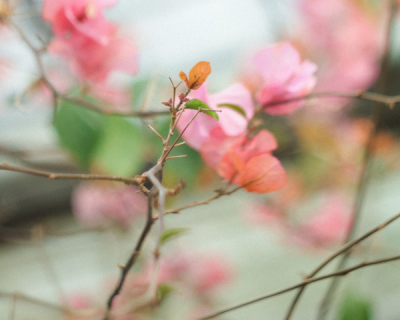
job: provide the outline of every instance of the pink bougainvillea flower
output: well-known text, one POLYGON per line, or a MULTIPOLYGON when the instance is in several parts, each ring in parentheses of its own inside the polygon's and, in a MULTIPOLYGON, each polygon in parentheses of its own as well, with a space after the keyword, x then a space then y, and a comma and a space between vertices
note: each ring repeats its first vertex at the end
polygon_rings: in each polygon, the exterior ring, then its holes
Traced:
POLYGON ((178 280, 183 282, 197 294, 208 294, 210 291, 227 282, 232 279, 232 270, 226 260, 219 255, 211 254, 202 254, 196 255, 181 251, 176 253, 172 256, 169 256, 161 261, 159 273, 159 281, 163 283, 173 282, 178 280))
POLYGON ((69 60, 73 72, 78 76, 83 79, 95 81, 104 81, 112 71, 123 71, 131 74, 135 74, 138 68, 137 63, 137 50, 131 41, 127 39, 117 38, 111 39, 107 45, 101 45, 96 42, 86 38, 82 38, 74 44, 69 41, 65 41, 61 39, 56 38, 51 43, 49 47, 50 52, 64 56, 69 60))
POLYGON ((130 40, 116 37, 117 27, 106 20, 101 11, 105 7, 111 6, 115 4, 116 0, 69 0, 65 1, 45 0, 43 7, 43 19, 51 24, 55 37, 51 42, 49 46, 49 51, 66 57, 70 62, 72 69, 80 78, 95 81, 104 81, 111 71, 118 70, 133 74, 137 72, 137 57, 136 48, 130 40))
POLYGON ((109 42, 116 30, 115 26, 107 22, 102 12, 103 8, 115 5, 118 0, 45 0, 43 6, 43 19, 51 24, 54 34, 61 39, 66 40, 73 40, 77 38, 84 37, 89 38, 100 44, 105 45, 109 42))
POLYGON ((270 192, 281 189, 286 185, 286 173, 278 159, 271 155, 271 152, 277 148, 277 144, 274 136, 266 130, 261 130, 251 141, 246 138, 231 146, 223 156, 218 165, 217 172, 223 177, 242 187, 249 192, 262 193, 270 192))
POLYGON ((137 188, 133 186, 128 186, 106 185, 94 183, 84 183, 75 188, 72 198, 72 205, 74 213, 79 222, 88 227, 98 227, 113 222, 124 228, 128 227, 133 218, 140 215, 146 211, 146 202, 145 197, 141 194, 137 193, 137 188))
POLYGON ((200 153, 203 159, 208 166, 216 170, 222 158, 229 148, 234 145, 242 141, 245 137, 244 133, 238 136, 229 136, 224 133, 221 127, 217 127, 210 131, 210 137, 207 141, 203 142, 200 149, 200 153))
POLYGON ((298 231, 301 237, 306 239, 315 246, 331 245, 343 241, 351 223, 351 207, 348 199, 339 193, 330 193, 326 195, 324 203, 316 210, 312 216, 305 220, 299 227, 298 231))
MULTIPOLYGON (((248 122, 254 116, 254 107, 250 93, 246 87, 239 83, 232 85, 224 90, 214 94, 208 94, 206 84, 203 84, 198 90, 190 92, 189 99, 198 99, 207 104, 210 108, 223 111, 218 114, 219 120, 218 122, 211 117, 203 113, 198 114, 194 121, 188 127, 183 136, 188 145, 199 151, 202 144, 211 138, 211 131, 216 128, 220 128, 225 135, 229 137, 233 137, 242 134, 246 131, 248 122), (244 111, 245 116, 239 112, 223 105, 228 104, 238 106, 244 111)), ((182 131, 185 128, 196 112, 195 110, 186 109, 183 114, 178 124, 178 129, 182 131)))
POLYGON ((377 11, 372 15, 370 11, 365 9, 367 7, 350 0, 301 0, 300 6, 304 19, 304 26, 301 30, 300 40, 309 50, 309 55, 320 60, 321 69, 319 69, 317 89, 321 90, 364 90, 369 88, 375 80, 379 72, 379 62, 381 47, 380 35, 381 33, 377 11))
MULTIPOLYGON (((268 104, 286 100, 304 95, 310 92, 314 87, 316 83, 316 79, 313 75, 317 69, 316 65, 307 60, 302 62, 298 52, 289 42, 282 42, 265 48, 258 52, 254 58, 254 63, 257 71, 262 79, 262 84, 256 95, 257 102, 263 106, 268 104)), ((265 107, 264 109, 267 113, 277 115, 290 113, 299 108, 305 103, 301 101, 296 102, 281 104, 265 107)))

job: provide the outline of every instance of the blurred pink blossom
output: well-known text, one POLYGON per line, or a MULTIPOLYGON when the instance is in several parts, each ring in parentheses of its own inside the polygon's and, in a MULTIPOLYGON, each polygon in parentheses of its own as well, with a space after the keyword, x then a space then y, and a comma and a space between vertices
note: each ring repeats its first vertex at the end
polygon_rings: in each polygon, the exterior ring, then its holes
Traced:
POLYGON ((213 254, 197 254, 180 251, 165 257, 161 261, 159 276, 159 281, 169 283, 167 282, 179 281, 190 287, 195 294, 207 294, 212 290, 232 279, 232 271, 226 260, 219 255, 213 254))
POLYGON ((49 51, 56 54, 62 55, 68 59, 74 72, 83 79, 95 81, 100 81, 105 80, 112 71, 117 70, 133 74, 137 72, 137 57, 136 48, 130 40, 116 37, 117 27, 106 20, 102 13, 102 9, 116 4, 116 0, 45 0, 43 7, 43 19, 51 24, 55 37, 51 42, 49 46, 49 51))
MULTIPOLYGON (((191 99, 198 99, 205 102, 210 108, 223 111, 218 113, 219 121, 214 120, 212 117, 203 113, 198 114, 195 119, 186 130, 183 136, 188 145, 197 150, 199 150, 203 142, 207 141, 212 138, 211 131, 216 128, 220 128, 225 135, 229 137, 233 137, 242 134, 246 131, 248 122, 254 116, 254 107, 250 93, 246 87, 239 83, 235 83, 224 90, 214 94, 208 94, 206 84, 203 84, 197 91, 192 91, 188 97, 191 99), (220 104, 230 104, 239 106, 245 113, 246 117, 238 112, 227 107, 221 107, 220 104)), ((185 109, 178 124, 178 129, 182 131, 193 117, 196 112, 195 110, 185 109)))
POLYGON ((246 219, 257 226, 264 227, 268 227, 282 234, 285 240, 290 245, 295 244, 306 249, 312 249, 323 248, 343 242, 351 223, 351 202, 346 194, 337 190, 328 190, 319 195, 318 199, 319 203, 315 207, 308 211, 305 216, 295 213, 297 208, 302 206, 302 201, 296 196, 295 202, 291 201, 283 194, 287 193, 286 188, 281 191, 276 193, 274 197, 267 203, 256 202, 246 205, 244 211, 246 219))
POLYGON ((330 245, 342 242, 351 224, 351 207, 348 199, 339 193, 327 193, 321 206, 309 217, 302 221, 296 231, 299 237, 304 239, 314 246, 323 246, 330 245))
POLYGON ((103 226, 108 223, 113 222, 118 224, 122 227, 128 227, 133 218, 146 212, 146 201, 143 195, 137 192, 137 187, 132 186, 106 185, 94 183, 84 183, 75 188, 72 198, 72 203, 73 211, 78 221, 87 226, 94 227, 103 226))
POLYGON ((380 27, 366 7, 351 0, 302 0, 300 4, 304 17, 304 29, 301 30, 300 41, 304 43, 309 50, 310 55, 320 60, 320 64, 317 89, 332 91, 339 90, 364 90, 373 84, 379 72, 380 42, 380 27))
MULTIPOLYGON (((317 69, 316 65, 309 61, 301 61, 300 55, 296 49, 288 42, 282 42, 266 47, 255 54, 254 61, 256 71, 261 77, 262 83, 256 95, 256 99, 261 106, 301 96, 310 92, 314 87, 316 83, 316 79, 313 75, 317 69)), ((265 107, 264 109, 267 113, 276 115, 287 114, 301 107, 305 103, 302 101, 295 102, 265 107)))

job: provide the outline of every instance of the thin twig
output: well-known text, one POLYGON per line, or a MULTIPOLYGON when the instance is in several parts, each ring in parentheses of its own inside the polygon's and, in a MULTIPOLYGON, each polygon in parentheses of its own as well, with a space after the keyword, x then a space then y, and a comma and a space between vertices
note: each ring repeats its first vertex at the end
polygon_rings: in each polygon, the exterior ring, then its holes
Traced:
POLYGON ((81 180, 100 180, 119 181, 129 185, 138 185, 142 184, 146 181, 145 177, 138 175, 133 178, 127 178, 119 176, 106 175, 94 174, 76 174, 60 173, 56 173, 38 170, 21 168, 15 166, 11 166, 6 163, 0 164, 0 170, 17 172, 29 174, 39 176, 46 177, 52 180, 64 179, 81 180))
POLYGON ((384 104, 391 108, 393 108, 395 104, 400 102, 400 95, 390 96, 378 93, 372 92, 360 91, 355 92, 319 92, 311 93, 306 95, 288 99, 269 103, 262 106, 262 108, 283 104, 294 102, 302 100, 308 100, 316 98, 322 98, 337 97, 350 98, 380 103, 384 104))
MULTIPOLYGON (((400 218, 400 213, 399 213, 384 223, 371 230, 358 238, 346 244, 342 248, 335 252, 326 259, 315 269, 304 279, 309 279, 315 276, 328 264, 337 257, 343 253, 346 252, 353 247, 366 239, 375 233, 381 230, 399 218, 400 218)), ((288 312, 285 319, 289 319, 293 313, 298 302, 304 290, 305 290, 306 285, 305 283, 300 289, 292 302, 288 312)))
POLYGON ((239 186, 229 191, 220 190, 216 190, 216 195, 213 196, 206 200, 200 201, 195 201, 189 204, 178 207, 171 209, 165 211, 166 214, 177 213, 178 213, 182 210, 190 208, 201 205, 209 204, 210 202, 219 198, 223 196, 232 194, 233 193, 242 188, 242 187, 239 186))
POLYGON ((368 262, 365 261, 354 266, 322 276, 314 278, 307 279, 300 283, 284 289, 258 297, 236 305, 219 311, 209 315, 197 319, 200 320, 204 320, 213 318, 220 315, 243 307, 263 300, 283 294, 304 286, 305 285, 309 284, 330 278, 335 277, 339 277, 344 276, 358 269, 379 264, 381 264, 397 260, 400 260, 400 255, 382 259, 375 260, 368 262))
POLYGON ((43 301, 33 297, 31 297, 21 293, 14 293, 0 292, 0 299, 3 298, 7 298, 20 300, 43 306, 50 309, 56 310, 65 314, 70 315, 74 314, 73 310, 69 308, 62 306, 57 305, 49 302, 43 301))
MULTIPOLYGON (((352 220, 351 225, 347 233, 344 244, 354 238, 359 224, 360 217, 364 202, 371 173, 372 159, 372 150, 375 139, 380 129, 381 121, 383 110, 379 103, 383 103, 392 108, 395 104, 394 100, 385 102, 376 100, 373 109, 372 121, 374 125, 369 137, 366 145, 362 164, 362 168, 354 204, 352 220)), ((390 51, 392 41, 391 40, 396 16, 398 9, 398 4, 396 0, 391 0, 391 4, 389 10, 389 17, 386 29, 384 51, 381 66, 381 72, 377 82, 375 95, 383 95, 387 88, 389 74, 391 62, 390 51)), ((321 303, 318 312, 318 319, 322 320, 326 319, 327 313, 329 309, 340 280, 336 278, 331 282, 321 303)), ((337 270, 343 269, 346 265, 352 251, 343 256, 336 269, 337 270)))

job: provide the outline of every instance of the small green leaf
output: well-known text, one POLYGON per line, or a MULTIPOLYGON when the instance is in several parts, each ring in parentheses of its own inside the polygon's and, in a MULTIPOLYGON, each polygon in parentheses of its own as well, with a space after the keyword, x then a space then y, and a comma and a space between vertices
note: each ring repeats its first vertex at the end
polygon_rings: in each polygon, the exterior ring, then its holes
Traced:
MULTIPOLYGON (((208 105, 200 100, 196 99, 192 99, 186 103, 186 108, 195 110, 202 109, 211 109, 208 105)), ((218 121, 219 119, 218 115, 216 112, 212 111, 201 111, 212 117, 216 120, 218 121)))
POLYGON ((239 113, 245 117, 246 117, 246 113, 244 111, 240 106, 232 104, 218 104, 219 107, 226 107, 231 109, 239 113))
POLYGON ((354 294, 347 294, 341 304, 339 312, 337 319, 342 320, 372 320, 372 306, 369 300, 361 296, 354 294))
POLYGON ((170 240, 179 236, 188 231, 188 229, 186 228, 174 228, 166 230, 162 233, 162 234, 160 238, 160 242, 162 245, 169 241, 170 240))
POLYGON ((157 289, 157 296, 160 302, 166 299, 175 289, 171 286, 167 284, 160 284, 157 289))

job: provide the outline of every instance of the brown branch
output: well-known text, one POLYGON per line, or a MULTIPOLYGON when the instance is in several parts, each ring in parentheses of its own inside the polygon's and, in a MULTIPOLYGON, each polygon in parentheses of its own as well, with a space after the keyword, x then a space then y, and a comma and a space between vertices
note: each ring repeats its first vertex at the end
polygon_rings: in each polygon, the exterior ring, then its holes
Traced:
POLYGON ((110 296, 107 302, 106 311, 105 315, 104 320, 108 320, 110 315, 111 310, 114 299, 119 294, 126 279, 128 273, 135 263, 140 253, 143 244, 146 238, 150 231, 152 226, 155 221, 152 214, 152 207, 155 188, 149 193, 148 198, 147 219, 144 227, 138 241, 132 254, 127 262, 125 266, 120 266, 121 272, 120 278, 117 284, 115 289, 110 296))
POLYGON ((195 201, 189 204, 178 207, 171 209, 165 211, 166 214, 177 213, 178 213, 182 210, 190 208, 201 205, 209 204, 210 202, 219 198, 223 196, 232 194, 233 193, 242 188, 242 187, 239 186, 229 191, 225 191, 224 189, 220 190, 216 190, 216 195, 213 196, 206 200, 200 201, 195 201))
POLYGON ((311 93, 306 95, 288 99, 269 103, 262 106, 262 108, 283 104, 294 102, 302 100, 308 100, 316 98, 328 98, 335 97, 350 98, 368 101, 380 103, 384 104, 392 108, 395 104, 400 102, 400 95, 392 96, 371 92, 360 91, 355 92, 319 92, 311 93))
MULTIPOLYGON (((371 230, 360 237, 348 243, 341 248, 326 259, 313 271, 306 277, 306 280, 311 278, 315 276, 328 264, 334 259, 343 253, 347 252, 350 249, 361 242, 387 226, 399 218, 400 218, 400 213, 399 213, 384 223, 371 230)), ((300 289, 292 302, 288 312, 285 319, 289 319, 294 311, 297 304, 307 284, 304 284, 300 289)))
POLYGON ((146 178, 140 175, 138 175, 133 178, 126 178, 119 176, 106 175, 94 174, 76 174, 58 173, 54 173, 45 171, 29 169, 22 168, 8 165, 7 163, 0 164, 0 170, 17 172, 29 174, 39 176, 46 177, 52 180, 64 179, 83 180, 100 180, 119 181, 129 185, 138 185, 143 184, 146 180, 146 178))
POLYGON ((243 307, 263 300, 283 294, 312 283, 334 277, 339 277, 344 276, 356 270, 366 267, 384 263, 391 262, 396 260, 400 260, 400 255, 382 259, 375 260, 368 262, 365 261, 354 266, 322 276, 314 278, 307 279, 300 283, 275 292, 264 295, 261 296, 222 310, 206 316, 197 319, 199 320, 204 320, 213 318, 220 315, 243 307))
MULTIPOLYGON (((372 121, 374 125, 367 142, 364 153, 360 178, 358 183, 352 218, 352 224, 347 233, 345 243, 354 238, 359 222, 371 174, 372 166, 372 150, 375 139, 378 133, 381 129, 381 122, 383 111, 380 105, 380 102, 393 107, 396 102, 392 100, 392 104, 382 101, 376 100, 373 108, 372 121)), ((376 85, 376 95, 383 95, 387 88, 389 73, 391 65, 390 47, 391 47, 393 31, 395 20, 398 10, 398 4, 396 0, 391 0, 391 4, 389 10, 390 15, 387 24, 385 38, 385 43, 383 57, 381 63, 381 72, 376 85)), ((336 278, 332 280, 320 305, 318 313, 318 319, 322 320, 326 319, 327 313, 332 302, 336 290, 339 284, 339 279, 336 278)), ((351 254, 351 250, 343 256, 336 269, 337 270, 344 269, 351 254)))

